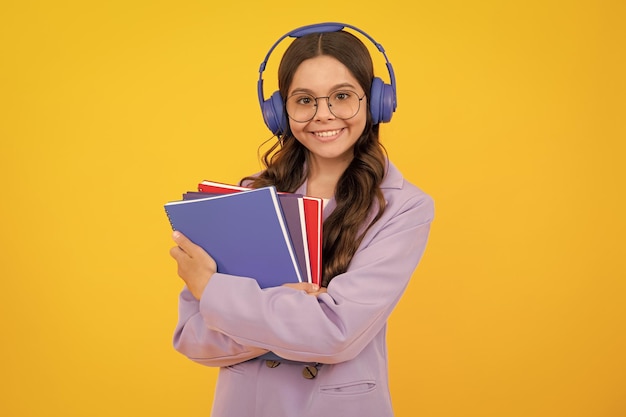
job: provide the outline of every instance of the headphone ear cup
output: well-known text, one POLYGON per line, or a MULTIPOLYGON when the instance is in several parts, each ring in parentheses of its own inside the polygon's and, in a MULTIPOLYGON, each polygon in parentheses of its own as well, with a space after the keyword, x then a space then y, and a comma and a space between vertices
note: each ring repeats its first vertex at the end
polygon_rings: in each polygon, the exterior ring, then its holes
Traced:
POLYGON ((381 109, 382 113, 381 122, 385 123, 390 121, 394 112, 396 108, 396 99, 394 90, 392 85, 388 84, 383 84, 382 104, 381 109))
POLYGON ((396 107, 395 102, 395 94, 392 86, 383 82, 380 78, 376 77, 373 80, 370 95, 370 111, 374 124, 389 122, 396 107))
POLYGON ((272 133, 276 135, 283 133, 286 129, 286 124, 283 107, 283 101, 278 90, 272 94, 270 98, 264 101, 262 105, 262 112, 265 123, 272 133))

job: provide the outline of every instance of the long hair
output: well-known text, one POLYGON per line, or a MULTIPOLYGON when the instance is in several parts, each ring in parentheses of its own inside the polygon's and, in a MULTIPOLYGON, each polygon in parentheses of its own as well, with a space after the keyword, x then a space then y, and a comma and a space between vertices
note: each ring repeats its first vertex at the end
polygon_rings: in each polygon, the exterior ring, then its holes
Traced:
MULTIPOLYGON (((380 186, 386 171, 386 152, 379 140, 379 126, 373 124, 369 109, 371 84, 374 78, 372 59, 366 47, 356 36, 344 31, 309 34, 293 41, 287 49, 280 63, 278 73, 280 95, 285 100, 296 69, 305 60, 322 55, 331 56, 347 67, 368 96, 368 113, 365 128, 354 147, 354 158, 339 179, 335 191, 336 208, 323 224, 323 244, 322 257, 323 263, 322 286, 326 286, 336 276, 346 271, 367 230, 382 216, 386 204, 380 186)), ((245 177, 242 182, 249 181, 249 186, 256 188, 274 184, 279 191, 294 192, 307 178, 306 164, 309 152, 294 136, 288 126, 285 133, 278 136, 278 140, 263 156, 262 161, 266 169, 256 177, 245 177)))

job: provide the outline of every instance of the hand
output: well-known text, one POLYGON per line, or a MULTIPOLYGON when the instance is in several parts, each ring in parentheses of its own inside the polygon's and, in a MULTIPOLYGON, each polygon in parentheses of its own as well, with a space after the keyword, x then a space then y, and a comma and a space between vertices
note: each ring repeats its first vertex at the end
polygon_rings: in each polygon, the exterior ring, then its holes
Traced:
POLYGON ((217 271, 217 265, 213 258, 203 249, 199 246, 195 244, 180 232, 175 231, 172 236, 177 245, 170 250, 170 254, 176 261, 178 265, 178 274, 183 280, 194 297, 199 300, 212 275, 217 271))
POLYGON ((321 287, 316 284, 309 283, 305 282, 299 283, 286 283, 282 285, 297 290, 301 290, 305 291, 309 295, 318 296, 323 293, 327 293, 327 289, 325 287, 321 287))

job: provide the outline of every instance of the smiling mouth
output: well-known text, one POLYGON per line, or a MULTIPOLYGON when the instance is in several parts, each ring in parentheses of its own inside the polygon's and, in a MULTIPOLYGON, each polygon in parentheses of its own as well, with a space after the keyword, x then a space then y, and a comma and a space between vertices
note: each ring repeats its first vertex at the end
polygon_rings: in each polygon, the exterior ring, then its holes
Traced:
POLYGON ((336 135, 340 133, 341 131, 341 129, 336 129, 338 130, 323 131, 317 132, 313 132, 314 135, 318 137, 331 137, 336 135))

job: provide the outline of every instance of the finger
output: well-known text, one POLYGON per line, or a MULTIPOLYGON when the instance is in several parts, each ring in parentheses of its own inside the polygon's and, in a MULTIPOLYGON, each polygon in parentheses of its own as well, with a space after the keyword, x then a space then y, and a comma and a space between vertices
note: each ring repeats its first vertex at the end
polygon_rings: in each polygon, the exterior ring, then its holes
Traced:
POLYGON ((184 257, 189 257, 179 246, 175 246, 170 249, 170 256, 176 260, 177 261, 181 260, 184 257))
POLYGON ((172 235, 173 239, 180 249, 184 252, 189 256, 192 257, 193 252, 197 246, 189 239, 179 231, 174 231, 172 235))
POLYGON ((300 290, 304 291, 308 293, 313 293, 319 291, 319 286, 315 284, 311 283, 301 282, 303 283, 286 283, 282 285, 296 290, 300 290))
POLYGON ((302 289, 300 284, 298 283, 283 283, 282 286, 298 290, 302 289))

